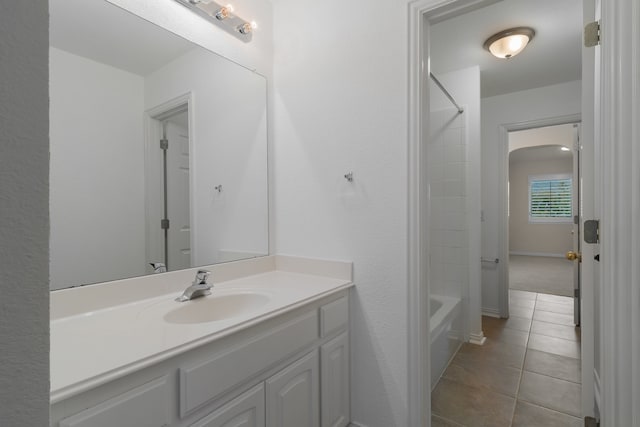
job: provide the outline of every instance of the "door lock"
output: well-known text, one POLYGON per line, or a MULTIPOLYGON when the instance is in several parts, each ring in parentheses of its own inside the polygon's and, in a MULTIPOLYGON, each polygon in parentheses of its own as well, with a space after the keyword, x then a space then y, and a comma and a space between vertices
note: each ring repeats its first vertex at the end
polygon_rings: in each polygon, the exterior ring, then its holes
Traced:
POLYGON ((568 251, 565 256, 567 257, 565 258, 571 261, 578 260, 580 263, 582 259, 582 256, 580 252, 568 251))

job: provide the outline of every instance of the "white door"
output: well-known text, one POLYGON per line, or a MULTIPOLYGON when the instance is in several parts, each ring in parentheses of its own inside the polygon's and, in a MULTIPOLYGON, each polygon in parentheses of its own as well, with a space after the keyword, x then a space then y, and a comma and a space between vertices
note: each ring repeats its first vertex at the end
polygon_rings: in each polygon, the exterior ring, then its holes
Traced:
POLYGON ((581 264, 582 260, 581 247, 581 232, 580 227, 582 222, 580 216, 580 210, 581 181, 582 177, 579 135, 580 125, 575 124, 573 134, 573 147, 572 206, 572 210, 574 217, 572 232, 573 238, 573 249, 567 253, 567 259, 573 262, 574 301, 574 321, 575 325, 579 326, 581 317, 580 306, 580 296, 581 264))
MULTIPOLYGON (((178 121, 170 117, 165 124, 165 138, 168 142, 168 147, 166 151, 167 160, 166 165, 166 212, 169 225, 166 236, 167 240, 166 245, 167 254, 166 259, 168 269, 172 271, 191 267, 190 228, 190 220, 189 171, 189 141, 188 128, 178 121)), ((182 113, 178 116, 187 115, 182 113)))

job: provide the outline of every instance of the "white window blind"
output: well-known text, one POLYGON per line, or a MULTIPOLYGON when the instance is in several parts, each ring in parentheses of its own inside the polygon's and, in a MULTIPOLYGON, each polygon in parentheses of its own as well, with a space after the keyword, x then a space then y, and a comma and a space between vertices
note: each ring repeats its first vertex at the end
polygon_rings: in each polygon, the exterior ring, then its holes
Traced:
POLYGON ((559 175, 555 176, 529 176, 529 222, 571 222, 573 214, 572 209, 572 179, 570 175, 559 175))

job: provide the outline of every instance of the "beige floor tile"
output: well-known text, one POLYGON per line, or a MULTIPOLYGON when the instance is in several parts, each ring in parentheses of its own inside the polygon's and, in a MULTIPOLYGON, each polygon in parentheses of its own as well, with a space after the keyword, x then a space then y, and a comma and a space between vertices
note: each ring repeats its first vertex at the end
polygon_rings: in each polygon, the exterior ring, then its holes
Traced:
POLYGON ((483 329, 498 326, 510 329, 513 329, 521 331, 529 332, 531 326, 532 320, 530 319, 515 316, 511 315, 508 319, 496 318, 487 316, 483 316, 482 321, 483 325, 483 329))
POLYGON ((528 349, 525 358, 524 370, 549 376, 577 383, 581 383, 581 363, 580 359, 571 358, 540 351, 528 349))
POLYGON ((444 418, 440 417, 436 415, 432 415, 431 418, 431 427, 467 427, 463 425, 444 418))
POLYGON ((517 392, 521 374, 521 369, 492 364, 488 364, 472 359, 455 359, 444 372, 444 377, 450 380, 480 389, 484 389, 515 397, 517 392))
POLYGON ((526 299, 515 297, 510 297, 509 299, 509 303, 510 307, 517 307, 530 308, 530 309, 534 308, 536 304, 536 300, 532 299, 526 299))
POLYGON ((562 314, 567 314, 573 316, 574 312, 574 308, 573 304, 558 303, 554 302, 542 301, 537 301, 535 305, 535 310, 545 311, 557 313, 562 314))
POLYGON ((510 305, 509 310, 509 312, 511 316, 515 316, 530 319, 533 317, 534 313, 534 309, 532 308, 519 307, 515 306, 511 307, 510 305))
POLYGON ((564 413, 579 417, 581 409, 581 388, 580 384, 570 382, 526 371, 524 370, 518 395, 518 399, 564 413))
POLYGON ((537 296, 537 300, 538 302, 543 301, 555 303, 559 303, 569 305, 573 305, 573 299, 572 297, 562 296, 547 294, 539 293, 537 296))
POLYGON ((519 401, 517 402, 512 427, 582 427, 580 418, 578 418, 538 406, 519 401))
POLYGON ((580 341, 580 327, 562 325, 534 320, 532 324, 531 331, 533 333, 571 340, 576 341, 580 341))
POLYGON ((463 364, 468 361, 476 361, 481 364, 491 364, 516 368, 521 369, 524 362, 524 356, 526 351, 526 347, 512 344, 505 343, 498 341, 487 339, 484 345, 481 346, 467 343, 463 344, 454 358, 454 361, 459 360, 459 364, 463 364))
POLYGON ((507 328, 503 325, 499 326, 489 327, 483 328, 484 335, 489 339, 507 343, 514 344, 522 346, 526 346, 527 344, 529 333, 525 331, 520 331, 515 329, 507 328))
POLYGON ((465 385, 442 377, 432 394, 432 413, 436 415, 469 427, 506 427, 510 426, 516 399, 498 393, 465 385))
POLYGON ((537 293, 533 292, 518 290, 510 289, 509 291, 509 295, 510 297, 514 297, 526 299, 531 299, 535 300, 536 299, 537 293))
POLYGON ((579 342, 548 336, 531 333, 528 342, 528 348, 568 357, 579 359, 581 350, 579 342))
POLYGON ((573 315, 555 313, 546 311, 540 311, 536 310, 533 316, 533 320, 541 321, 550 323, 554 323, 569 326, 574 326, 574 319, 573 315))

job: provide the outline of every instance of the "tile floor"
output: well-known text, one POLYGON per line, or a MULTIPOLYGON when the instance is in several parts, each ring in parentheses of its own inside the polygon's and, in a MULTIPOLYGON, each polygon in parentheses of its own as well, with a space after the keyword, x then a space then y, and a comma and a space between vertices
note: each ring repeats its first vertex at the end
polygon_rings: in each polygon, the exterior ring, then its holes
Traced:
POLYGON ((578 427, 583 425, 580 415, 581 380, 580 365, 580 329, 573 326, 573 302, 572 298, 524 291, 510 290, 510 319, 483 317, 483 330, 488 339, 484 346, 469 344, 463 345, 432 392, 432 427, 473 427, 477 426, 506 427, 578 427))

